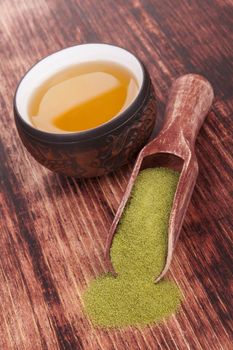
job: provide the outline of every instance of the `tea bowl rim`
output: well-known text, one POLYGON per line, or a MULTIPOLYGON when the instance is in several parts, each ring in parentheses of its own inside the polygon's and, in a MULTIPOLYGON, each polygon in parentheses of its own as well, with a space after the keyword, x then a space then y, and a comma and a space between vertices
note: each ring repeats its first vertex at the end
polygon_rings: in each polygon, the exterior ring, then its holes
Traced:
POLYGON ((137 113, 143 106, 147 100, 148 94, 150 90, 150 85, 151 83, 149 74, 143 62, 133 53, 129 50, 114 44, 97 42, 95 43, 86 43, 69 46, 53 52, 51 54, 47 55, 39 60, 27 70, 20 80, 16 88, 13 100, 13 106, 16 125, 18 127, 19 123, 26 133, 35 138, 41 140, 51 143, 81 142, 86 140, 95 139, 113 131, 127 122, 137 114, 137 113), (23 80, 27 75, 36 65, 54 54, 79 46, 83 46, 86 45, 100 45, 109 46, 123 50, 132 55, 136 59, 140 66, 142 74, 142 82, 137 95, 131 104, 123 111, 118 115, 107 122, 96 127, 82 131, 62 133, 54 133, 41 130, 26 122, 19 112, 16 101, 17 93, 23 80))

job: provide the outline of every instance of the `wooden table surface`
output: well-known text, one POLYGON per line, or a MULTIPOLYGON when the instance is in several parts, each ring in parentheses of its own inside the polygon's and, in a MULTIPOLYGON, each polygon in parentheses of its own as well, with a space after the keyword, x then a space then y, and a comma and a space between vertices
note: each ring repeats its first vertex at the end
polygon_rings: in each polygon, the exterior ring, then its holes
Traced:
POLYGON ((21 349, 83 349, 88 350, 133 349, 192 349, 223 350, 232 349, 232 216, 232 185, 233 63, 233 0, 171 0, 129 0, 103 0, 0 0, 0 7, 0 203, 0 350, 21 349), (84 314, 81 294, 91 279, 107 270, 103 254, 108 231, 125 188, 132 166, 127 166, 113 174, 98 179, 82 180, 62 177, 50 172, 41 166, 29 155, 20 142, 13 120, 12 103, 14 91, 22 74, 39 59, 63 47, 86 42, 101 42, 114 43, 129 49, 139 56, 146 64, 150 72, 158 98, 159 108, 158 128, 161 123, 168 89, 173 79, 184 73, 195 72, 205 75, 213 85, 216 97, 215 102, 199 135, 196 148, 200 171, 168 278, 176 281, 182 291, 184 300, 180 311, 163 323, 142 329, 134 327, 109 331, 95 328, 84 314))

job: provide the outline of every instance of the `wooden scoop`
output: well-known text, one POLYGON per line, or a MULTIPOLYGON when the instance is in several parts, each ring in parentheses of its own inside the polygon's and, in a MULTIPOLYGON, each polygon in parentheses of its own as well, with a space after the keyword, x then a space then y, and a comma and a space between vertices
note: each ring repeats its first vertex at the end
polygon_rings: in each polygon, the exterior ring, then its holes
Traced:
POLYGON ((116 228, 128 199, 139 171, 146 168, 161 167, 171 168, 180 172, 180 176, 173 202, 172 208, 169 221, 168 236, 168 246, 166 259, 164 267, 159 276, 156 276, 155 282, 159 281, 165 274, 169 268, 172 258, 174 248, 179 236, 185 214, 191 197, 198 173, 198 165, 194 149, 196 137, 203 122, 212 104, 214 95, 212 87, 208 81, 203 77, 195 74, 188 74, 178 78, 172 85, 169 95, 167 106, 166 106, 164 127, 158 136, 142 149, 138 156, 125 192, 109 232, 106 244, 106 255, 109 272, 116 274, 112 265, 110 255, 110 250, 116 228))

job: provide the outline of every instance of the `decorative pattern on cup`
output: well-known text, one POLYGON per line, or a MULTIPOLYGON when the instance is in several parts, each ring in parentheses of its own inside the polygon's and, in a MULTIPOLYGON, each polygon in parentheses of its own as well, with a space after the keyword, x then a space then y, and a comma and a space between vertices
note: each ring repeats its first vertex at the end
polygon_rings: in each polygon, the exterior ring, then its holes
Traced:
POLYGON ((65 175, 79 177, 87 177, 100 176, 116 170, 129 161, 147 142, 153 130, 154 126, 156 106, 155 96, 151 87, 151 92, 145 105, 142 109, 135 114, 134 118, 118 129, 106 135, 102 138, 94 140, 85 146, 78 143, 71 143, 57 144, 44 142, 40 141, 25 133, 23 129, 18 125, 19 134, 24 145, 34 158, 40 163, 52 171, 65 175))

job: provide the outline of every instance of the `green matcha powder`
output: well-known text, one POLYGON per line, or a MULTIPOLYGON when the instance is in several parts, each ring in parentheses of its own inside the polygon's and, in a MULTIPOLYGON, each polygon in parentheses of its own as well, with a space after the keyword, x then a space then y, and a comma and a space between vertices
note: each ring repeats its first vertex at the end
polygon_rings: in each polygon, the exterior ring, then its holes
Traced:
POLYGON ((117 229, 111 249, 111 259, 118 276, 104 275, 91 282, 83 297, 86 311, 94 325, 104 327, 119 327, 131 325, 145 325, 160 321, 174 312, 180 304, 180 292, 174 283, 164 280, 156 284, 154 283, 155 277, 159 275, 164 266, 167 250, 167 235, 170 212, 179 176, 178 172, 163 168, 154 168, 141 171, 136 181, 129 201, 117 229))

